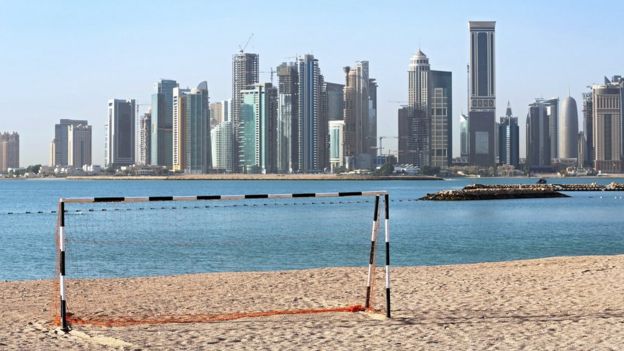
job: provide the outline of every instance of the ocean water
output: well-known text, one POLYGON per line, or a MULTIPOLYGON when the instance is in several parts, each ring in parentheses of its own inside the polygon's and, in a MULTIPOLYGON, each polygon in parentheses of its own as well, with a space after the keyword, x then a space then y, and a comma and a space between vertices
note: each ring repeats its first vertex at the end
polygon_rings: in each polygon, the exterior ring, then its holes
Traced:
MULTIPOLYGON (((61 197, 191 195, 386 190, 390 193, 391 264, 399 266, 466 263, 574 255, 624 254, 624 192, 572 192, 570 198, 478 201, 472 202, 437 202, 415 201, 421 196, 438 190, 459 188, 472 183, 534 183, 535 179, 459 179, 439 181, 176 181, 0 180, 0 280, 48 279, 54 275, 55 249, 54 237, 57 201, 61 197)), ((228 271, 279 270, 339 266, 364 266, 368 263, 373 207, 373 198, 221 201, 215 202, 67 205, 67 277, 104 277, 143 276, 228 271)), ((623 179, 567 179, 549 180, 564 183, 606 183, 623 179)), ((383 230, 378 238, 383 241, 383 230)))

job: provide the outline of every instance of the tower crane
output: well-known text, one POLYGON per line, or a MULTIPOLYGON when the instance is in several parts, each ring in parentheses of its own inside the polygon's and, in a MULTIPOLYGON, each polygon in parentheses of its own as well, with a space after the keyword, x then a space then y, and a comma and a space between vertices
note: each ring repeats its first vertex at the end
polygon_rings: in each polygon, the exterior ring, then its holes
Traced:
POLYGON ((276 71, 272 68, 274 67, 270 67, 270 71, 259 71, 259 73, 268 74, 270 74, 270 79, 272 85, 274 80, 273 78, 276 71))
POLYGON ((383 156, 383 149, 382 142, 383 144, 383 139, 399 139, 399 137, 397 136, 380 136, 379 139, 379 148, 378 146, 379 151, 379 155, 383 156))
POLYGON ((251 40, 253 38, 254 34, 255 33, 251 33, 251 34, 248 38, 244 45, 241 46, 240 43, 238 46, 241 54, 242 53, 243 53, 251 40))

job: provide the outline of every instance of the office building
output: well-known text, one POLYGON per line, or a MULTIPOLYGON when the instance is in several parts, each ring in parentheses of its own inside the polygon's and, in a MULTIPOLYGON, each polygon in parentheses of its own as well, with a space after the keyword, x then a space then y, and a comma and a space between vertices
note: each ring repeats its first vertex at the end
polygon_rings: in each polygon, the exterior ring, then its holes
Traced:
POLYGON ((377 86, 375 80, 369 77, 369 66, 368 61, 362 61, 356 63, 355 67, 344 67, 346 82, 344 89, 344 111, 345 133, 344 149, 346 162, 349 168, 364 169, 369 169, 373 167, 376 154, 376 88, 377 86))
POLYGON ((578 114, 576 100, 569 96, 562 100, 561 105, 561 110, 559 116, 558 130, 559 134, 558 139, 558 153, 560 159, 577 159, 578 155, 578 114))
POLYGON ((206 173, 211 168, 209 99, 207 83, 203 81, 195 89, 187 89, 175 88, 173 92, 173 170, 188 173, 206 173))
POLYGON ((470 37, 470 81, 469 132, 469 164, 486 167, 493 166, 495 162, 495 115, 496 105, 495 82, 495 21, 469 21, 470 37))
POLYGON ((237 172, 243 171, 243 165, 239 162, 239 158, 242 151, 240 150, 241 134, 240 112, 242 101, 241 91, 250 88, 255 84, 259 82, 259 55, 252 53, 246 53, 242 51, 232 56, 232 100, 231 112, 233 132, 234 134, 232 149, 233 154, 232 158, 234 167, 237 172))
POLYGON ((92 165, 92 126, 85 124, 69 124, 67 127, 67 154, 68 166, 77 168, 81 168, 85 165, 92 165))
POLYGON ((173 138, 173 90, 179 86, 175 80, 162 79, 154 85, 156 92, 152 95, 151 108, 151 125, 150 130, 151 134, 150 141, 150 164, 155 165, 164 166, 171 170, 173 162, 173 138))
POLYGON ((552 157, 551 158, 550 125, 550 118, 548 106, 548 100, 541 99, 537 99, 530 104, 526 122, 526 164, 532 169, 550 169, 552 157))
POLYGON ((469 136, 468 119, 468 115, 462 113, 459 120, 460 138, 460 157, 467 161, 469 156, 469 136))
POLYGON ((241 90, 242 103, 240 111, 241 141, 240 146, 241 150, 240 159, 241 164, 245 173, 275 173, 277 170, 277 112, 278 108, 277 95, 277 89, 273 87, 271 83, 266 83, 262 84, 256 84, 248 89, 241 90))
POLYGON ((329 120, 329 154, 330 168, 332 173, 339 169, 344 169, 345 165, 344 154, 344 130, 345 124, 343 120, 329 120))
POLYGON ((498 127, 498 146, 499 164, 510 165, 518 168, 519 162, 519 132, 518 117, 512 116, 512 111, 509 101, 508 103, 505 116, 501 117, 498 127))
POLYGON ((19 143, 19 134, 15 132, 10 133, 6 132, 0 134, 0 173, 6 173, 10 169, 19 168, 19 154, 20 150, 19 143))
POLYGON ((296 159, 297 172, 310 173, 318 172, 322 170, 321 162, 322 158, 320 153, 327 152, 327 148, 322 145, 326 139, 328 125, 327 121, 322 121, 321 106, 321 91, 324 79, 320 71, 318 60, 312 54, 308 54, 298 59, 297 65, 298 75, 298 98, 297 121, 297 144, 296 148, 293 152, 296 159))
POLYGON ((605 78, 605 84, 592 86, 592 124, 594 156, 594 166, 596 170, 606 173, 611 172, 620 172, 624 171, 624 149, 622 119, 624 79, 616 75, 612 80, 605 78))
POLYGON ((559 98, 552 98, 544 101, 546 105, 546 111, 548 116, 549 128, 550 151, 551 159, 554 160, 558 160, 559 158, 559 105, 559 98))
POLYGON ((584 157, 583 167, 590 168, 594 167, 593 163, 595 156, 593 144, 593 115, 592 92, 583 93, 583 129, 585 141, 586 143, 584 157))
POLYGON ((431 121, 430 124, 430 165, 434 167, 447 168, 451 165, 452 157, 452 73, 450 72, 431 70, 429 80, 429 107, 428 109, 431 121))
POLYGON ((108 114, 105 129, 105 160, 104 158, 105 167, 117 168, 123 166, 133 165, 135 162, 135 117, 136 105, 135 100, 112 99, 108 101, 108 114))
POLYGON ((324 89, 323 89, 326 94, 327 104, 327 119, 330 121, 339 120, 343 120, 344 116, 344 85, 342 84, 326 82, 324 84, 324 89))
POLYGON ((277 171, 281 173, 290 173, 299 169, 297 152, 298 148, 298 121, 299 115, 298 111, 299 101, 298 95, 299 89, 298 65, 294 63, 283 63, 277 67, 278 87, 277 148, 277 171))
POLYGON ((233 171, 232 162, 232 139, 233 135, 232 126, 232 121, 227 120, 220 123, 211 130, 211 139, 212 145, 211 149, 212 155, 212 166, 215 170, 228 173, 233 171))
POLYGON ((230 99, 209 104, 210 106, 211 129, 215 127, 225 121, 229 121, 231 114, 231 101, 230 99))
POLYGON ((59 166, 63 167, 76 163, 69 159, 69 145, 68 147, 69 137, 68 133, 70 126, 88 126, 88 121, 84 120, 61 119, 58 124, 55 124, 55 136, 51 146, 54 150, 51 153, 51 166, 59 166))
POLYGON ((141 116, 139 120, 139 146, 138 165, 151 165, 151 112, 148 111, 141 116))

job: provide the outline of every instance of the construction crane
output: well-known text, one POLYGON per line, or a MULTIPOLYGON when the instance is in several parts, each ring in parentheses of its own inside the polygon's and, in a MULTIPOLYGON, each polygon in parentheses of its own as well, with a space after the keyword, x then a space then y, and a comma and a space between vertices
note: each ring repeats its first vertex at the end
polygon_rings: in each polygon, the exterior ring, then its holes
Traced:
POLYGON ((383 139, 399 139, 399 137, 397 136, 380 136, 379 139, 379 146, 378 148, 380 157, 381 156, 383 156, 383 139))
POLYGON ((238 46, 241 54, 242 53, 243 53, 251 40, 254 35, 254 33, 251 33, 251 34, 248 38, 245 44, 241 46, 240 43, 238 46))
POLYGON ((388 100, 387 102, 395 104, 400 104, 404 105, 408 103, 407 101, 392 100, 388 100))
POLYGON ((272 68, 274 67, 270 67, 270 71, 259 71, 259 73, 268 74, 270 74, 270 79, 272 85, 274 80, 273 78, 276 71, 272 68))

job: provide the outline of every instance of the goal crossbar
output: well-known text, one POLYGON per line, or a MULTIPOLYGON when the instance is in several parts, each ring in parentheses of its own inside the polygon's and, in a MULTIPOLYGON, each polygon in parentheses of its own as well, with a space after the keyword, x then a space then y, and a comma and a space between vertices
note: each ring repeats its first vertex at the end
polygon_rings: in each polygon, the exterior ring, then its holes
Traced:
MULTIPOLYGON (((371 243, 368 269, 365 306, 361 308, 350 307, 349 311, 371 310, 371 293, 376 257, 376 244, 380 225, 382 208, 384 213, 385 269, 386 318, 391 318, 390 269, 389 195, 387 191, 352 191, 350 192, 302 193, 278 194, 257 194, 223 195, 170 196, 113 197, 82 197, 60 198, 58 202, 57 220, 58 246, 58 260, 57 264, 59 293, 60 302, 59 313, 56 323, 60 325, 63 331, 68 332, 70 328, 70 319, 67 312, 66 291, 65 283, 66 279, 65 225, 65 204, 112 203, 162 202, 167 201, 232 201, 250 199, 288 199, 311 198, 346 197, 375 197, 373 220, 371 232, 371 243), (384 207, 379 205, 383 197, 384 207)), ((269 314, 259 312, 258 316, 264 316, 269 314)), ((323 311, 317 310, 306 313, 317 313, 323 311)), ((332 312, 337 310, 328 308, 327 312, 332 312)), ((275 314, 285 314, 279 312, 275 314)))

